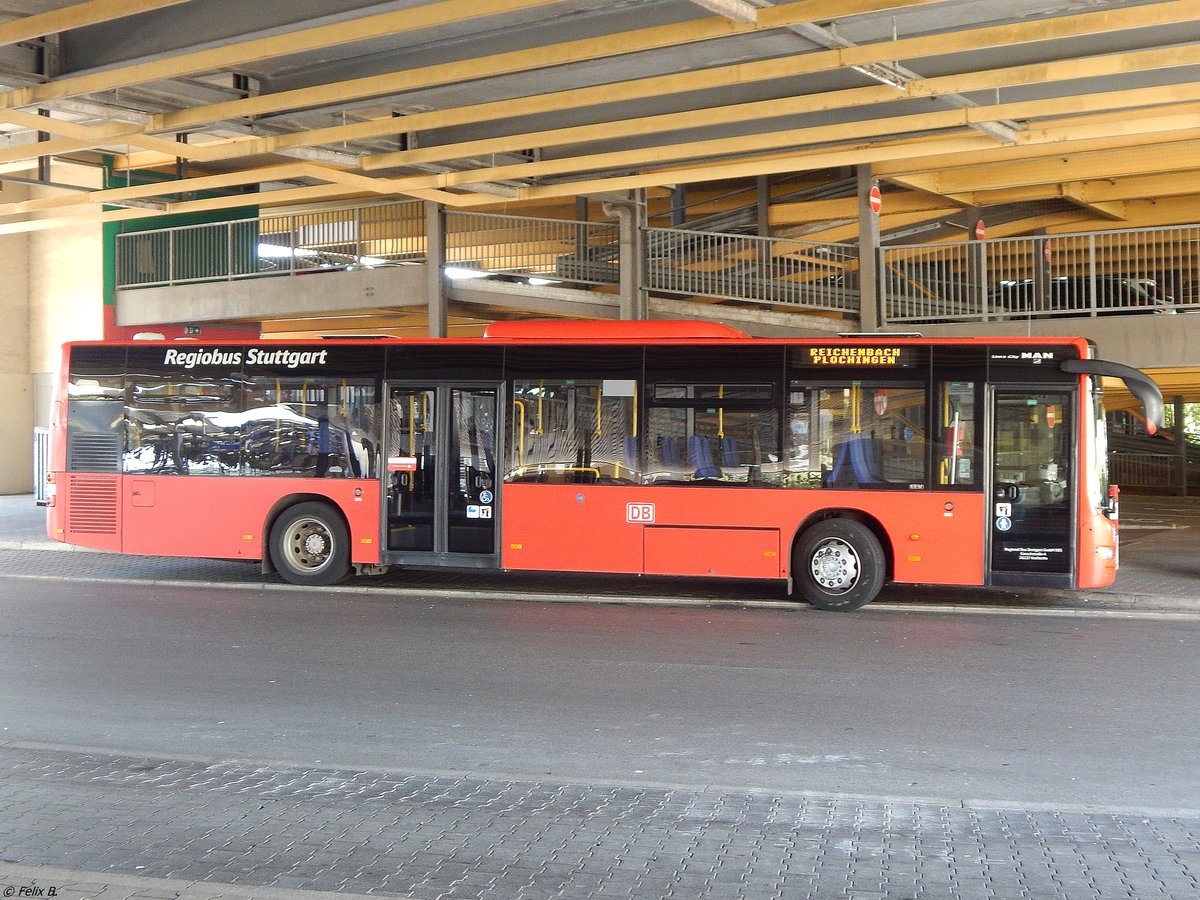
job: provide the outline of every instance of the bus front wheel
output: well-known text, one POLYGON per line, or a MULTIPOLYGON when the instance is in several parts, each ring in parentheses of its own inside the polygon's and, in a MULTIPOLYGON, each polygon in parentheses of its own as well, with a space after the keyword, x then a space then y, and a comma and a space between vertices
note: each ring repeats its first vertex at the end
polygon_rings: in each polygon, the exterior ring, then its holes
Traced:
POLYGON ((793 556, 793 575, 797 593, 812 605, 822 610, 847 611, 858 609, 875 598, 883 586, 886 564, 883 549, 877 537, 867 526, 853 519, 834 518, 819 522, 805 531, 796 545, 793 556))
POLYGON ((283 512, 272 527, 270 539, 271 558, 275 568, 287 582, 307 586, 319 586, 337 583, 347 577, 349 569, 349 535, 346 526, 337 512, 325 503, 306 502, 297 504, 283 512))

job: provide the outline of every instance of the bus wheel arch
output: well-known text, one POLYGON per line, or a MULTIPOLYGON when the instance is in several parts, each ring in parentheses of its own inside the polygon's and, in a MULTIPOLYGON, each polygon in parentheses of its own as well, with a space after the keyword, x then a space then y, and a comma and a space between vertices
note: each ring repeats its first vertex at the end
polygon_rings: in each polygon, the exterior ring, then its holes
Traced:
POLYGON ((883 526, 871 516, 856 510, 828 510, 809 518, 796 532, 791 551, 791 583, 795 594, 817 608, 830 611, 850 611, 858 609, 875 598, 892 574, 892 549, 883 526))
POLYGON ((320 495, 293 495, 277 503, 268 516, 264 533, 267 537, 263 561, 263 570, 277 572, 289 583, 305 586, 320 586, 338 583, 350 575, 350 535, 348 523, 342 510, 332 501, 320 495))

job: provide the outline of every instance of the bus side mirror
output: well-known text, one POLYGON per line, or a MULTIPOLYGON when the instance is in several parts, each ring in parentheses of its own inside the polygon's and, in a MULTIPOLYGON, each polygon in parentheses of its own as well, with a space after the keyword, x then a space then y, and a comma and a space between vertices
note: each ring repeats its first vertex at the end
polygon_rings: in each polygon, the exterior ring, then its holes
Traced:
POLYGON ((1102 512, 1107 518, 1115 520, 1118 518, 1119 503, 1119 494, 1120 490, 1118 485, 1110 485, 1108 489, 1108 497, 1102 502, 1101 509, 1102 512))

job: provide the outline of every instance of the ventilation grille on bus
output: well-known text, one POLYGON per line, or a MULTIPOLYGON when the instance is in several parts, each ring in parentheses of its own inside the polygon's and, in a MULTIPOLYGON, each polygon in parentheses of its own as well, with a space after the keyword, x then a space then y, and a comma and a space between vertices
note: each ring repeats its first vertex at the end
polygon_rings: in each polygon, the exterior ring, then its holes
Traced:
POLYGON ((69 438, 67 467, 69 471, 82 472, 116 472, 120 471, 121 453, 120 436, 112 433, 72 433, 69 438))
POLYGON ((118 508, 119 500, 118 481, 113 478, 99 478, 68 474, 69 492, 68 532, 79 534, 116 534, 118 530, 118 508))

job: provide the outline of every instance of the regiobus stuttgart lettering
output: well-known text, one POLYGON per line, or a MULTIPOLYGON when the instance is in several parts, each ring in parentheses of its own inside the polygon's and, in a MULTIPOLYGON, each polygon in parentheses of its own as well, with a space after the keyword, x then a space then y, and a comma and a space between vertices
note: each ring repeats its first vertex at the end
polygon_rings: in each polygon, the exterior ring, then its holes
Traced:
MULTIPOLYGON (((245 365, 282 366, 289 369, 315 365, 323 366, 327 364, 328 350, 312 351, 300 351, 281 349, 269 349, 251 348, 245 355, 245 365)), ((197 366, 237 366, 243 364, 243 355, 241 351, 227 351, 219 349, 195 350, 180 350, 172 348, 165 351, 164 364, 179 366, 186 369, 191 369, 197 366)))

